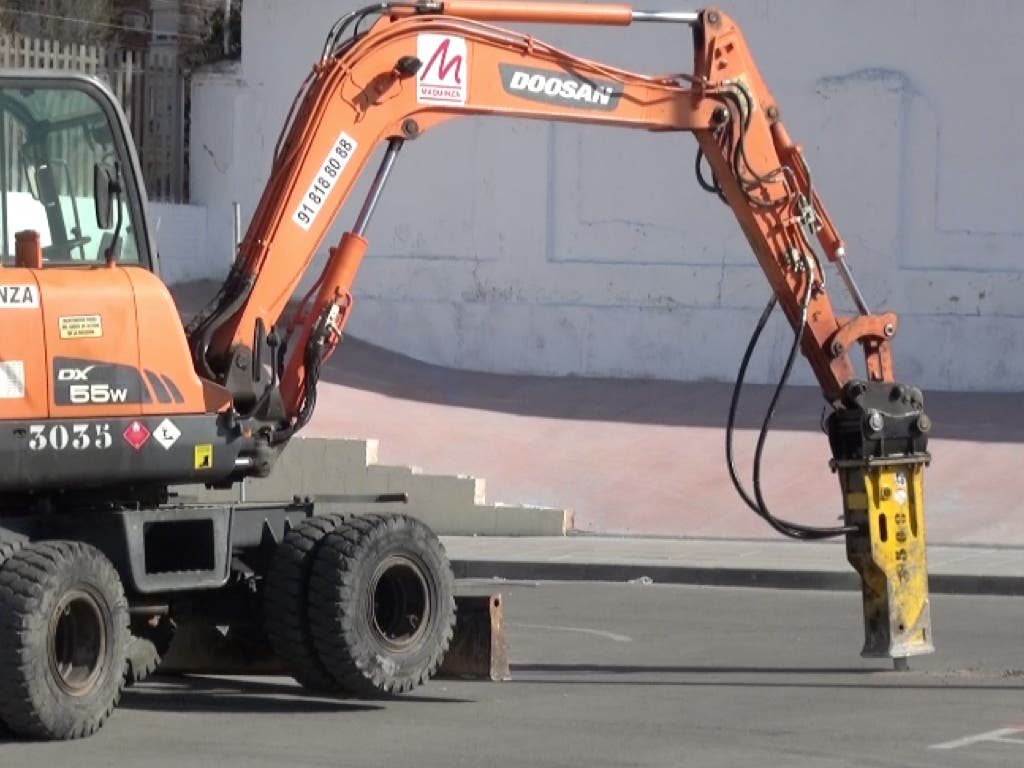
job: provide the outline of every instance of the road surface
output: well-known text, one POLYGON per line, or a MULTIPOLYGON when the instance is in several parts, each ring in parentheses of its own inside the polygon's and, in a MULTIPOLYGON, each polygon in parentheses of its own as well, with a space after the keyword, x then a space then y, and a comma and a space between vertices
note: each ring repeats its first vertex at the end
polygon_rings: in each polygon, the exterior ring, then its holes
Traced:
POLYGON ((125 692, 121 707, 97 737, 68 744, 0 743, 0 765, 7 768, 130 766, 134 768, 260 768, 366 766, 402 768, 594 766, 850 768, 872 766, 1021 766, 1024 758, 1024 599, 934 596, 933 617, 937 653, 912 661, 910 672, 896 673, 887 661, 860 659, 861 626, 858 594, 631 584, 502 582, 472 586, 505 594, 513 681, 503 683, 439 680, 396 702, 343 701, 310 696, 284 678, 182 678, 148 683, 125 692))

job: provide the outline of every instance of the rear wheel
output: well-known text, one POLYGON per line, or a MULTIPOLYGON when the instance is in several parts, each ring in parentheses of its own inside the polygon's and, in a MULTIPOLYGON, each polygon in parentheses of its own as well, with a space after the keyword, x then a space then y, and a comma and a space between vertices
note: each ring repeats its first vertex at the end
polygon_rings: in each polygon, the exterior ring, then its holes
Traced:
POLYGON ((317 552, 308 595, 309 628, 322 663, 346 690, 368 697, 407 692, 427 681, 437 670, 451 642, 455 620, 454 577, 440 540, 419 520, 403 515, 369 515, 350 519, 326 537, 317 552))
POLYGON ((345 519, 339 515, 308 518, 290 530, 278 546, 265 579, 263 602, 264 629, 268 643, 287 671, 304 687, 315 692, 338 692, 341 687, 320 661, 310 634, 307 616, 307 593, 317 547, 345 519))
MULTIPOLYGON (((21 548, 21 542, 17 541, 12 541, 0 540, 0 569, 8 558, 21 548)), ((0 719, 0 734, 7 733, 6 724, 0 719)))
POLYGON ((0 570, 0 717, 16 735, 47 739, 71 739, 93 734, 113 711, 122 690, 126 650, 130 635, 128 606, 118 574, 103 553, 84 543, 52 541, 30 544, 11 556, 0 570))

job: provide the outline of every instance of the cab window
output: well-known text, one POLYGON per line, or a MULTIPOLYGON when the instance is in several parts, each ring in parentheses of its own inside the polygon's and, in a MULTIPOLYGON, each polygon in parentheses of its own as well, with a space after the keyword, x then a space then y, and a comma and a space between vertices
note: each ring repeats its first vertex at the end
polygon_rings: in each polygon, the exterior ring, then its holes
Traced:
MULTIPOLYGON (((16 232, 35 229, 40 235, 44 266, 94 265, 104 262, 107 249, 113 244, 118 214, 116 208, 106 228, 97 221, 95 178, 98 165, 109 169, 108 177, 123 180, 124 173, 108 114, 90 91, 50 84, 4 84, 0 86, 0 241, 3 265, 14 265, 16 232)), ((126 191, 118 195, 121 225, 117 235, 117 262, 139 264, 140 252, 126 191)))

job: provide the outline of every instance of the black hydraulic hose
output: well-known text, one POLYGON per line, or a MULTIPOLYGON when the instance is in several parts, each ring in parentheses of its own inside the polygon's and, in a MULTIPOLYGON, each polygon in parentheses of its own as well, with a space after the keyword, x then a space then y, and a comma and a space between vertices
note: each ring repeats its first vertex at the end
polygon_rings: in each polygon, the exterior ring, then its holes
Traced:
POLYGON ((802 304, 800 322, 783 371, 767 410, 759 435, 754 458, 753 480, 754 498, 750 497, 739 480, 734 466, 732 445, 737 406, 750 359, 766 323, 776 303, 776 297, 772 296, 761 316, 745 352, 735 384, 728 418, 726 436, 726 450, 729 473, 735 487, 746 504, 778 532, 790 538, 809 540, 817 540, 838 536, 857 531, 856 526, 816 527, 793 523, 773 515, 768 508, 761 487, 761 468, 764 448, 775 409, 782 392, 788 382, 806 328, 807 314, 813 288, 809 284, 802 304))
POLYGON ((761 315, 744 353, 732 394, 727 422, 726 437, 726 452, 727 466, 733 485, 742 499, 751 510, 760 514, 760 510, 757 503, 742 485, 735 468, 733 448, 733 437, 735 421, 739 400, 748 365, 761 334, 777 302, 777 297, 773 294, 761 315))

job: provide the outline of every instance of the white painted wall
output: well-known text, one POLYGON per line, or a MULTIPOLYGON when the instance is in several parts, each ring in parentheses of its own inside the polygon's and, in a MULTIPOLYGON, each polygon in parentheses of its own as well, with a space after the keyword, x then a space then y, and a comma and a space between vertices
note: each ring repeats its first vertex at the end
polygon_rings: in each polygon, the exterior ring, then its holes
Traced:
MULTIPOLYGON (((693 174, 693 137, 474 117, 445 125, 406 146, 369 232, 370 252, 356 285, 356 309, 348 329, 355 335, 429 362, 488 371, 730 380, 768 289, 729 211, 697 187, 693 174)), ((1017 185, 1024 163, 1012 147, 1024 110, 1006 78, 1018 59, 1015 30, 1024 27, 1024 4, 1011 0, 897 0, 731 0, 722 7, 740 22, 794 139, 802 143, 827 208, 848 243, 849 261, 872 308, 899 311, 903 327, 895 345, 898 376, 927 388, 1012 390, 1024 388, 1024 227, 1017 185)), ((257 203, 281 123, 333 20, 347 9, 334 0, 305 0, 300 11, 284 0, 246 0, 243 21, 243 59, 239 70, 197 76, 193 96, 192 183, 194 201, 209 208, 212 253, 229 252, 231 201, 239 200, 245 222, 257 203)), ((623 29, 535 28, 538 38, 641 72, 688 71, 693 57, 688 30, 670 24, 623 29)), ((777 376, 789 332, 777 322, 751 375, 761 382, 777 376)), ((335 236, 352 223, 366 178, 336 223, 335 236)), ((795 380, 812 381, 805 365, 795 380)))
MULTIPOLYGON (((228 254, 218 261, 210 246, 206 206, 151 202, 147 204, 149 219, 160 260, 160 273, 163 280, 171 284, 222 277, 230 263, 228 254)), ((220 234, 219 228, 214 227, 215 233, 220 234)))

